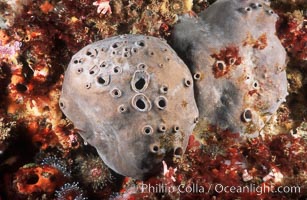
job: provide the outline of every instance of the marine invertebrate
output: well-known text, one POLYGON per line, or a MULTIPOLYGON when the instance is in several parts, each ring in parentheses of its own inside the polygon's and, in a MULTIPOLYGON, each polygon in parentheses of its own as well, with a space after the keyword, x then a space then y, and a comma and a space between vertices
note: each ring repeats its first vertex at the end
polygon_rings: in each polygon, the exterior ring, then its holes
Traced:
POLYGON ((25 166, 19 169, 15 174, 14 183, 13 181, 14 187, 15 189, 18 194, 27 195, 33 194, 36 193, 45 193, 50 194, 54 192, 56 188, 63 184, 64 180, 65 180, 63 174, 58 170, 57 169, 50 166, 44 165, 45 166, 28 165, 30 166, 25 166))
POLYGON ((182 14, 186 13, 193 12, 192 10, 193 4, 193 0, 182 0, 184 1, 178 0, 174 0, 176 1, 171 1, 169 2, 170 10, 174 13, 178 14, 180 13, 182 14))
POLYGON ((198 112, 194 98, 192 77, 188 69, 178 56, 165 42, 153 37, 137 35, 125 35, 109 38, 86 46, 73 56, 65 75, 62 92, 59 105, 67 117, 72 120, 76 128, 80 130, 80 134, 87 142, 95 147, 103 160, 110 168, 123 175, 130 176, 135 178, 142 179, 162 166, 163 157, 181 156, 186 148, 189 136, 195 125, 195 120, 198 116, 198 112))
POLYGON ((62 172, 65 177, 70 177, 71 173, 71 171, 68 167, 67 163, 64 160, 57 157, 53 155, 54 156, 48 156, 42 159, 43 160, 39 163, 42 165, 46 165, 51 166, 57 169, 61 172, 62 172))
POLYGON ((78 200, 86 200, 89 198, 85 197, 83 190, 77 185, 80 183, 76 182, 72 182, 74 183, 67 183, 63 185, 60 189, 55 191, 56 200, 65 200, 69 199, 78 200))
POLYGON ((199 18, 182 18, 181 22, 176 25, 173 34, 174 46, 185 59, 194 75, 197 102, 200 112, 200 118, 216 128, 219 132, 228 131, 234 133, 238 133, 244 136, 253 137, 259 134, 265 124, 276 111, 287 95, 287 81, 285 69, 286 65, 286 53, 280 42, 275 34, 275 23, 278 17, 270 8, 267 1, 253 0, 242 1, 219 0, 213 4, 206 10, 199 15, 199 18))
POLYGON ((107 184, 111 182, 112 178, 112 177, 111 173, 109 169, 103 162, 99 156, 89 155, 85 157, 81 156, 76 159, 77 168, 77 172, 76 173, 79 181, 84 185, 88 186, 91 190, 96 191, 103 189, 107 184))

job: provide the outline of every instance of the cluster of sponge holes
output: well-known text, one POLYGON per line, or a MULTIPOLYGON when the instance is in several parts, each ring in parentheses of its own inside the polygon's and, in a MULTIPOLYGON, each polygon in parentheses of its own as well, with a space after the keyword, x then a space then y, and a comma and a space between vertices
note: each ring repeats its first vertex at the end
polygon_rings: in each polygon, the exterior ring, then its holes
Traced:
POLYGON ((122 43, 116 42, 112 44, 110 49, 112 53, 110 54, 113 55, 117 55, 122 53, 119 51, 119 47, 122 46, 122 43))
POLYGON ((122 54, 122 57, 127 58, 131 56, 132 54, 132 52, 130 48, 126 47, 125 47, 122 54))
POLYGON ((261 5, 263 4, 257 3, 251 3, 248 7, 242 8, 239 9, 240 12, 244 13, 248 13, 252 11, 252 10, 256 10, 256 9, 264 7, 261 5))
POLYGON ((84 59, 80 58, 82 59, 77 60, 79 59, 76 59, 72 62, 75 64, 80 64, 78 63, 82 64, 84 61, 84 59))
POLYGON ((245 84, 246 82, 249 86, 250 84, 253 90, 257 90, 260 89, 260 85, 258 81, 253 78, 249 75, 248 74, 245 78, 245 84))
POLYGON ((138 52, 137 48, 130 48, 126 47, 122 48, 120 47, 123 47, 123 44, 127 44, 129 42, 126 40, 123 42, 116 42, 111 45, 112 55, 118 55, 123 57, 124 58, 129 58, 133 53, 137 53, 138 52))
MULTIPOLYGON (((242 8, 241 8, 238 10, 244 13, 249 13, 253 10, 255 10, 263 7, 263 5, 259 3, 251 3, 248 7, 242 8)), ((274 14, 274 11, 270 9, 271 10, 265 10, 266 13, 270 16, 274 14)))
POLYGON ((94 49, 88 49, 86 52, 86 56, 88 56, 92 58, 96 57, 98 55, 98 51, 95 47, 94 49))
MULTIPOLYGON (((133 91, 137 93, 132 99, 131 103, 133 108, 141 112, 145 112, 150 111, 152 107, 150 99, 144 94, 149 85, 150 81, 150 76, 147 70, 148 68, 146 64, 140 63, 137 68, 132 77, 131 82, 131 87, 133 91)), ((155 106, 160 110, 166 109, 167 104, 167 98, 164 96, 158 96, 154 101, 155 106)), ((137 53, 139 48, 142 48, 146 46, 145 41, 141 40, 134 43, 136 47, 131 48, 130 53, 137 53)), ((151 125, 145 125, 140 132, 144 135, 152 135, 154 131, 151 125)), ((159 144, 154 143, 149 146, 149 151, 155 154, 159 152, 159 144)), ((158 132, 162 133, 166 133, 166 125, 162 122, 158 127, 158 132)), ((168 94, 168 86, 162 85, 158 91, 162 94, 168 94)), ((154 56, 155 53, 152 51, 148 51, 149 56, 154 56)), ((148 36, 146 39, 150 39, 148 36)), ((127 51, 128 53, 128 48, 127 51)))
POLYGON ((256 9, 261 8, 262 8, 262 4, 258 3, 252 3, 247 7, 243 9, 247 12, 249 12, 256 9))
MULTIPOLYGON (((81 58, 79 59, 75 59, 73 62, 73 64, 78 66, 78 64, 82 64, 83 63, 85 59, 81 58)), ((82 73, 84 70, 82 67, 78 67, 76 70, 76 72, 78 75, 82 73)))
POLYGON ((111 51, 111 56, 118 56, 122 54, 122 50, 121 52, 120 48, 122 45, 122 43, 120 42, 116 42, 112 44, 110 49, 111 51))
MULTIPOLYGON (((114 43, 111 45, 112 51, 112 55, 120 55, 124 58, 128 58, 132 56, 133 54, 137 54, 138 53, 138 49, 141 48, 145 47, 145 41, 143 40, 137 41, 135 42, 133 47, 130 48, 126 47, 122 49, 122 51, 119 50, 119 47, 121 47, 123 43, 126 44, 129 42, 126 40, 123 42, 118 42, 114 43)), ((122 39, 124 39, 123 37, 122 39)))
MULTIPOLYGON (((147 135, 152 135, 154 131, 152 127, 153 126, 147 125, 145 125, 142 129, 142 134, 147 135)), ((156 143, 152 143, 154 144, 151 144, 149 148, 151 152, 156 154, 157 152, 158 154, 159 149, 160 149, 158 144, 156 143)))
POLYGON ((151 109, 151 103, 149 99, 143 94, 140 94, 146 90, 149 84, 150 80, 150 75, 144 70, 147 68, 145 64, 141 63, 138 67, 138 70, 135 71, 132 78, 131 83, 131 87, 134 92, 138 93, 132 99, 132 107, 139 111, 143 112, 148 111, 151 109))
POLYGON ((250 6, 252 9, 255 9, 263 7, 262 4, 258 3, 251 3, 250 6))

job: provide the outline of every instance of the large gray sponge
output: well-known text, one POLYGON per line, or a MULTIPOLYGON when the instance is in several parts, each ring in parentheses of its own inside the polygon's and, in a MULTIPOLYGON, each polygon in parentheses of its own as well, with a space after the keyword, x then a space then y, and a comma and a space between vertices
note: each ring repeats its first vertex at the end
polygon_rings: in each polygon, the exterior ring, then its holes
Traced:
POLYGON ((94 146, 105 163, 112 169, 120 174, 138 179, 142 179, 161 166, 162 160, 169 156, 181 156, 187 147, 188 139, 197 121, 198 113, 193 91, 193 80, 189 70, 183 62, 165 41, 154 37, 135 35, 125 35, 110 38, 96 42, 85 47, 73 56, 65 75, 60 103, 61 109, 80 131, 81 136, 90 144, 94 146))
POLYGON ((213 125, 219 130, 224 131, 229 131, 233 133, 239 133, 244 136, 256 136, 264 126, 273 113, 274 114, 287 95, 287 82, 285 69, 286 65, 286 53, 275 33, 275 23, 278 17, 269 7, 268 1, 252 0, 218 0, 207 9, 200 14, 199 18, 184 17, 174 28, 173 37, 174 48, 182 55, 192 71, 195 81, 196 97, 201 119, 205 120, 208 124, 213 125))

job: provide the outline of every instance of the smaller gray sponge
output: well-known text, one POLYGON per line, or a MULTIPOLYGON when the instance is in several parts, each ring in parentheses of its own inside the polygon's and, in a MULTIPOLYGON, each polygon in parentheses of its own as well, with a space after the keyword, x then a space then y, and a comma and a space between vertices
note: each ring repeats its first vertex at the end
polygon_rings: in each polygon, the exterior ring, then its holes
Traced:
POLYGON ((275 24, 278 17, 270 8, 268 1, 254 0, 218 0, 196 18, 185 17, 175 26, 173 34, 173 40, 174 48, 182 55, 189 66, 194 76, 196 93, 195 94, 201 118, 211 125, 215 126, 218 130, 227 131, 249 137, 257 136, 265 124, 276 111, 287 95, 287 81, 285 69, 286 65, 286 53, 275 33, 275 24))

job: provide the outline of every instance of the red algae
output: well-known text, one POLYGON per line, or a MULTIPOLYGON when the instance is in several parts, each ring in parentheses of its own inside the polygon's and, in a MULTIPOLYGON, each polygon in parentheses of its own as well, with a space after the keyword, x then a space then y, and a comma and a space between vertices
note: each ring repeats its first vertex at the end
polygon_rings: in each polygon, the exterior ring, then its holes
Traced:
POLYGON ((306 20, 306 16, 303 16, 303 12, 301 11, 295 11, 292 13, 281 14, 281 17, 277 24, 278 28, 278 33, 277 33, 282 43, 286 48, 288 54, 298 60, 306 61, 307 59, 307 33, 306 35, 307 30, 306 26, 307 24, 306 20))
POLYGON ((211 57, 216 59, 216 61, 213 67, 213 71, 214 75, 215 78, 219 78, 227 74, 231 69, 233 67, 241 64, 241 58, 239 55, 239 49, 235 47, 226 47, 225 49, 219 50, 221 51, 217 54, 212 54, 211 57))

